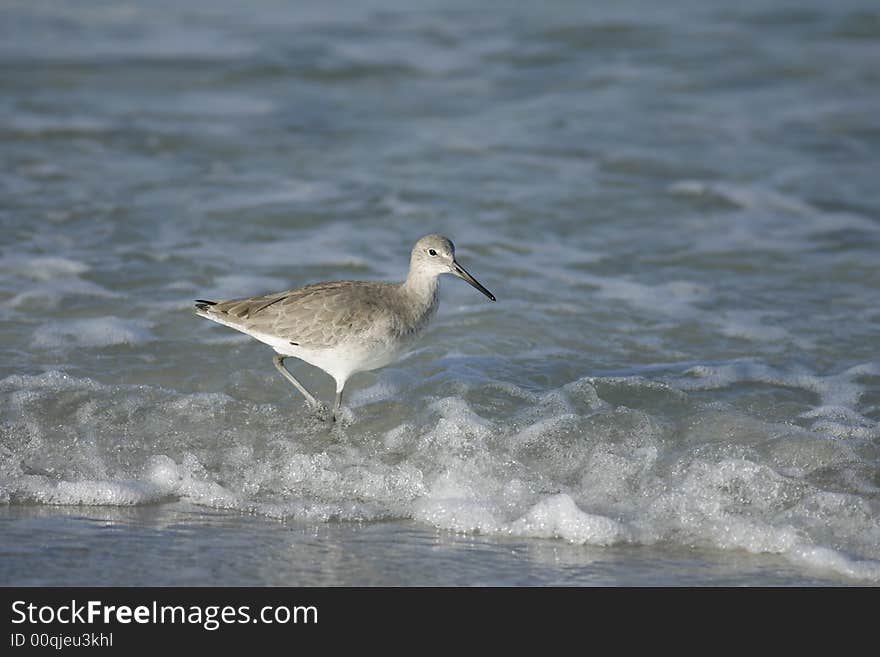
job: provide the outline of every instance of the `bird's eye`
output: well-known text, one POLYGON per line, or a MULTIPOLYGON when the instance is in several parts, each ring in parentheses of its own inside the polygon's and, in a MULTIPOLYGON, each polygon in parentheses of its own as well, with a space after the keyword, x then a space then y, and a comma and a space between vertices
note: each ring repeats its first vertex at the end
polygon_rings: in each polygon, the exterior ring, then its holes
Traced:
POLYGON ((436 250, 432 249, 429 249, 428 251, 429 255, 434 256, 438 255, 437 254, 436 250))

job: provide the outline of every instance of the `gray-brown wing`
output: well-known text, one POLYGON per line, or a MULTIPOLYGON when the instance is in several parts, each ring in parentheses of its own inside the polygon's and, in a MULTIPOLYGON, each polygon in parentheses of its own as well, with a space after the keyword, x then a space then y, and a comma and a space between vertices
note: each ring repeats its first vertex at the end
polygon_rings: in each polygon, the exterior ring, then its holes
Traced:
POLYGON ((278 293, 244 299, 221 301, 210 308, 211 313, 222 313, 230 325, 243 330, 275 335, 296 344, 307 347, 331 347, 346 338, 362 336, 379 331, 390 322, 389 305, 393 295, 393 285, 351 281, 327 282, 278 293))

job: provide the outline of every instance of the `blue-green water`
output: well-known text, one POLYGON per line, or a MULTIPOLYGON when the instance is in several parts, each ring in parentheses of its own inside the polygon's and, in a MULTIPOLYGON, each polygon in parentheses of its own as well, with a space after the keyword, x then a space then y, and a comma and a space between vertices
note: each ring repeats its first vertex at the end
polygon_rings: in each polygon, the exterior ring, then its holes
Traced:
MULTIPOLYGON (((260 2, 5 2, 0 11, 0 584, 876 584, 880 579, 880 193, 880 10, 873 2, 552 2, 533 7, 449 2, 284 3, 260 2), (328 279, 400 280, 414 240, 433 231, 452 237, 462 263, 499 298, 494 305, 459 280, 443 280, 440 313, 415 351, 391 366, 351 378, 342 421, 332 428, 310 416, 292 388, 275 372, 267 346, 193 316, 192 299, 255 295, 328 279)), ((330 377, 301 364, 296 373, 325 400, 334 393, 330 377)))

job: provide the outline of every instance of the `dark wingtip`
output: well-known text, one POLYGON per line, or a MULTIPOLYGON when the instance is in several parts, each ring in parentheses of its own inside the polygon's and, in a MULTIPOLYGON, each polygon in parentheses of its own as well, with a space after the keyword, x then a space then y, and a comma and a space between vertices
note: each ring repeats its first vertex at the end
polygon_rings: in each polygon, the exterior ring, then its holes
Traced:
POLYGON ((205 310, 211 306, 216 305, 216 302, 211 301, 207 300, 199 299, 195 301, 195 307, 200 310, 205 310))

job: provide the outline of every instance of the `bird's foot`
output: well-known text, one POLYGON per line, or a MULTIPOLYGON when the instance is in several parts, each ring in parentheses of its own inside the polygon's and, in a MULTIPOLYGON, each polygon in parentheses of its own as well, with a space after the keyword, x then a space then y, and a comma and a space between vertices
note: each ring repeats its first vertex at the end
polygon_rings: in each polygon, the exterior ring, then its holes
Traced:
POLYGON ((336 416, 332 408, 325 404, 319 402, 319 403, 310 406, 310 408, 317 418, 323 422, 336 422, 336 416))

